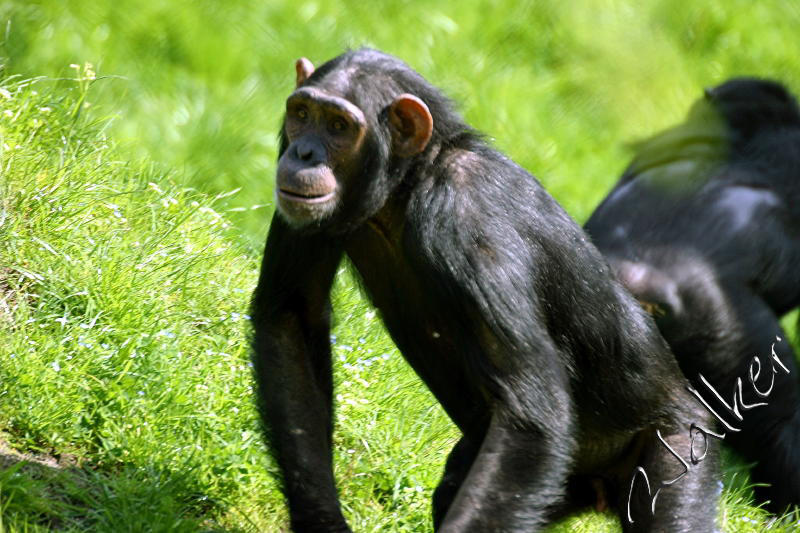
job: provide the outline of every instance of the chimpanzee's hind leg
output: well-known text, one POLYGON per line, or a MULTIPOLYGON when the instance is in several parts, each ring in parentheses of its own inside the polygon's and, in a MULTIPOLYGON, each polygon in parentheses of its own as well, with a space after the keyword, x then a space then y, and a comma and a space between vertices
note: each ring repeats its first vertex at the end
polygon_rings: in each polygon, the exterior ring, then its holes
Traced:
POLYGON ((720 480, 719 461, 719 440, 697 429, 689 430, 692 424, 719 434, 708 415, 696 406, 697 401, 687 394, 679 399, 685 408, 679 424, 675 424, 673 428, 657 428, 644 446, 639 464, 630 481, 620 494, 620 513, 624 533, 711 533, 716 531, 717 507, 722 485, 720 480))

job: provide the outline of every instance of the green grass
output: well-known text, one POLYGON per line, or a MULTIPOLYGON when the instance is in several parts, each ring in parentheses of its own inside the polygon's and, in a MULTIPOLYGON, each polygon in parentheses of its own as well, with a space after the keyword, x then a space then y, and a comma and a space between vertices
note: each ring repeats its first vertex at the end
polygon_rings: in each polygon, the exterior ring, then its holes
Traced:
MULTIPOLYGON (((601 0, 578 2, 331 2, 242 1, 0 0, 3 73, 0 94, 0 431, 0 531, 281 531, 287 518, 260 435, 253 407, 247 343, 247 304, 257 273, 259 249, 270 217, 277 129, 284 99, 294 84, 293 60, 306 55, 317 64, 351 46, 372 45, 401 56, 455 99, 470 122, 496 139, 495 144, 536 174, 573 216, 584 221, 630 157, 624 145, 679 120, 703 87, 740 73, 777 77, 800 93, 800 61, 795 50, 800 8, 792 2, 733 0, 719 3, 601 0)), ((430 531, 430 498, 456 431, 402 360, 343 267, 334 292, 337 415, 336 468, 344 509, 355 531, 430 531)), ((768 516, 751 506, 745 466, 726 455, 724 529, 728 533, 762 531, 768 516)), ((552 529, 556 531, 618 532, 615 517, 587 512, 552 529)), ((769 531, 795 531, 789 520, 769 531)))

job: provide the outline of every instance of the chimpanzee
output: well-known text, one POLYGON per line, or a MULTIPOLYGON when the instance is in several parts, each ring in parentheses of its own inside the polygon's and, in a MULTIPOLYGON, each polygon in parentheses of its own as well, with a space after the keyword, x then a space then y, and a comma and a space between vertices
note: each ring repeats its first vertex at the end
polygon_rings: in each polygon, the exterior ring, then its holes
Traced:
POLYGON ((316 70, 306 58, 296 62, 297 88, 287 99, 276 182, 277 212, 272 221, 252 309, 254 366, 259 403, 269 443, 280 467, 294 531, 350 532, 340 509, 332 469, 332 383, 329 333, 331 284, 343 254, 349 257, 397 346, 463 434, 448 459, 433 501, 434 526, 439 532, 532 532, 591 498, 599 481, 605 497, 622 512, 625 531, 711 532, 714 528, 717 496, 717 449, 702 428, 710 418, 686 389, 687 383, 651 318, 614 278, 606 262, 581 229, 528 172, 494 149, 454 111, 448 99, 402 61, 378 51, 363 49, 339 55, 316 70))
POLYGON ((618 183, 586 223, 585 228, 629 290, 654 312, 658 326, 672 348, 685 374, 726 424, 726 441, 755 464, 751 480, 770 485, 756 488, 756 497, 776 513, 800 502, 800 386, 794 353, 779 323, 779 318, 800 304, 800 111, 794 98, 778 82, 738 77, 708 91, 692 108, 685 123, 669 129, 640 144, 636 156, 618 183), (726 400, 727 408, 715 397, 715 390, 726 400), (762 404, 750 411, 745 406, 762 404))

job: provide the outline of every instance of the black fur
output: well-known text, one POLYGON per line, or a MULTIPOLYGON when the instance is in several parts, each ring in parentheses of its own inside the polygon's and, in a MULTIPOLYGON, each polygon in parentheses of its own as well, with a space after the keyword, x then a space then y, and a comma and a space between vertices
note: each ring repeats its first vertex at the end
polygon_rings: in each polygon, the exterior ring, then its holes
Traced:
MULTIPOLYGON (((400 351, 442 404, 463 435, 448 459, 443 479, 434 496, 434 525, 439 532, 532 532, 577 505, 593 503, 592 482, 602 480, 609 501, 625 514, 634 467, 644 466, 653 490, 681 472, 680 464, 654 436, 657 428, 680 456, 689 457, 689 423, 709 420, 685 389, 685 381, 652 320, 614 278, 602 256, 573 221, 530 174, 492 148, 457 115, 446 98, 401 61, 376 51, 361 50, 341 55, 319 68, 304 84, 347 99, 362 109, 369 120, 362 173, 338 177, 343 191, 337 210, 328 218, 302 228, 292 228, 279 213, 273 219, 253 304, 254 360, 260 406, 271 447, 280 466, 294 531, 349 531, 340 510, 331 465, 332 399, 329 289, 342 256, 349 256, 400 351), (399 93, 412 93, 427 103, 434 121, 433 136, 423 152, 407 159, 392 154, 386 108, 399 93)), ((624 531, 712 532, 716 513, 716 448, 683 479, 660 492, 653 517, 644 485, 637 481, 632 504, 634 523, 624 520, 624 531)), ((282 135, 281 154, 292 148, 286 135, 282 135)))
POLYGON ((751 480, 772 485, 756 488, 757 498, 777 513, 800 502, 800 390, 794 353, 777 320, 800 304, 800 113, 796 101, 783 86, 773 81, 739 78, 720 85, 695 104, 685 122, 640 144, 635 158, 614 189, 588 220, 585 228, 635 295, 654 307, 658 325, 679 360, 681 368, 726 420, 742 432, 728 431, 727 440, 749 460, 757 462, 751 480), (699 378, 701 373, 729 404, 740 377, 744 384, 744 404, 767 401, 768 405, 741 412, 742 422, 725 410, 699 378), (756 385, 765 392, 773 375, 776 383, 767 399, 754 395, 748 373, 755 356, 765 367, 756 385), (769 363, 772 343, 777 356, 791 373, 787 374, 777 362, 769 363))

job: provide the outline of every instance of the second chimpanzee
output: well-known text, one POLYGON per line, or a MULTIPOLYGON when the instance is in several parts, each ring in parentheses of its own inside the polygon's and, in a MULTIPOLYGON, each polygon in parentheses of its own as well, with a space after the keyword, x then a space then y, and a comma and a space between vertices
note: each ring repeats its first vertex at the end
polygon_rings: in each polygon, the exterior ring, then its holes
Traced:
POLYGON ((637 155, 621 179, 585 225, 626 286, 655 313, 657 323, 678 358, 683 371, 726 424, 726 439, 755 464, 752 481, 769 485, 755 488, 757 497, 775 512, 800 503, 800 387, 794 353, 779 323, 779 317, 800 305, 800 111, 796 102, 783 86, 773 81, 743 78, 729 81, 710 91, 694 105, 685 123, 661 133, 640 145, 637 155), (715 398, 712 388, 724 397, 727 407, 715 398), (773 343, 777 360, 770 355, 773 343))
POLYGON ((690 424, 709 420, 686 390, 684 378, 651 318, 614 278, 605 261, 578 226, 530 174, 490 146, 462 120, 442 94, 400 60, 373 50, 358 50, 338 56, 315 70, 307 59, 297 61, 297 88, 287 99, 276 184, 277 210, 271 225, 252 311, 254 362, 259 401, 268 440, 278 462, 294 531, 349 531, 339 505, 332 467, 332 366, 329 341, 331 284, 342 257, 348 255, 400 351, 434 394, 463 434, 448 458, 441 483, 434 493, 434 526, 443 533, 533 532, 581 501, 600 482, 609 501, 622 512, 625 532, 710 532, 715 528, 717 457, 713 446, 700 463, 704 434, 690 424))

